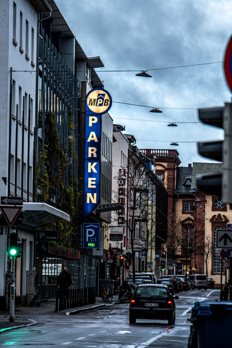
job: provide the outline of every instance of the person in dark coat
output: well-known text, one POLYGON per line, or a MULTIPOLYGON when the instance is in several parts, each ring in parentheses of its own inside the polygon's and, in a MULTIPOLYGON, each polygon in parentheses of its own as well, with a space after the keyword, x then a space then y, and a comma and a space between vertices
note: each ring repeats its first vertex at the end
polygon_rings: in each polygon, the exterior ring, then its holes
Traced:
POLYGON ((66 267, 64 267, 62 272, 59 274, 57 282, 57 287, 61 289, 68 289, 68 288, 72 283, 72 281, 70 273, 68 272, 66 267))
POLYGON ((60 310, 66 308, 67 308, 67 301, 69 298, 69 292, 68 288, 72 283, 72 281, 70 273, 68 272, 66 267, 64 267, 62 272, 59 275, 57 281, 57 286, 58 296, 60 300, 60 307, 59 305, 60 310))

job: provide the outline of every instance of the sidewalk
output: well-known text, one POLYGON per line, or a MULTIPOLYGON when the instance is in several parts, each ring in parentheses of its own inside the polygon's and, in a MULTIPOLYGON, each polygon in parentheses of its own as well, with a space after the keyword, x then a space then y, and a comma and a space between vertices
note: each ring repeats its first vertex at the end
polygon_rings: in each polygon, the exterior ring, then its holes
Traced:
POLYGON ((79 312, 96 309, 97 308, 105 307, 114 305, 118 299, 118 295, 113 295, 113 301, 110 303, 103 302, 103 301, 100 297, 96 297, 95 303, 79 307, 71 308, 56 312, 55 309, 55 301, 49 302, 42 302, 39 307, 35 306, 16 306, 15 311, 15 322, 9 322, 9 311, 0 311, 0 334, 9 330, 32 326, 37 324, 37 321, 28 318, 41 315, 74 315, 79 313, 79 312))

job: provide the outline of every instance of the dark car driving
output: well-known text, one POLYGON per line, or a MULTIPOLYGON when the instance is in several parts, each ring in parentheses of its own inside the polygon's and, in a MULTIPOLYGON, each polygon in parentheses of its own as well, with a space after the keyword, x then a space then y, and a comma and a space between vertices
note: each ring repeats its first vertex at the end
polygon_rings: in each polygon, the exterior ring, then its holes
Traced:
POLYGON ((175 300, 180 298, 177 296, 173 297, 170 293, 168 286, 161 284, 142 284, 137 287, 133 295, 130 303, 129 312, 129 323, 134 325, 137 319, 155 319, 168 320, 168 324, 171 325, 175 323, 175 300))

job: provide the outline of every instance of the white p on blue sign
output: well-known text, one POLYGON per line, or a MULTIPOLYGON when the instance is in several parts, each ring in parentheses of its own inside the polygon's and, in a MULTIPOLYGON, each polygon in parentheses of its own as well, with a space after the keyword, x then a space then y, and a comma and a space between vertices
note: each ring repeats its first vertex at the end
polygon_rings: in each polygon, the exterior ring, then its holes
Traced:
POLYGON ((98 223, 84 223, 83 226, 83 247, 86 248, 99 248, 100 230, 100 224, 98 223))

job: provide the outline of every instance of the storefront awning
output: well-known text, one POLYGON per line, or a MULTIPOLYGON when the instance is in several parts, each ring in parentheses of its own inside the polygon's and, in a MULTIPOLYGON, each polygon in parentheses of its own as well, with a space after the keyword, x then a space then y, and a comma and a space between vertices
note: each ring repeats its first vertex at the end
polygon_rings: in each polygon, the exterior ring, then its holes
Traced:
POLYGON ((21 224, 22 228, 24 226, 30 228, 34 228, 36 229, 55 222, 61 219, 65 220, 69 222, 70 220, 70 215, 52 206, 45 203, 29 202, 24 202, 22 211, 23 213, 23 220, 21 224))

